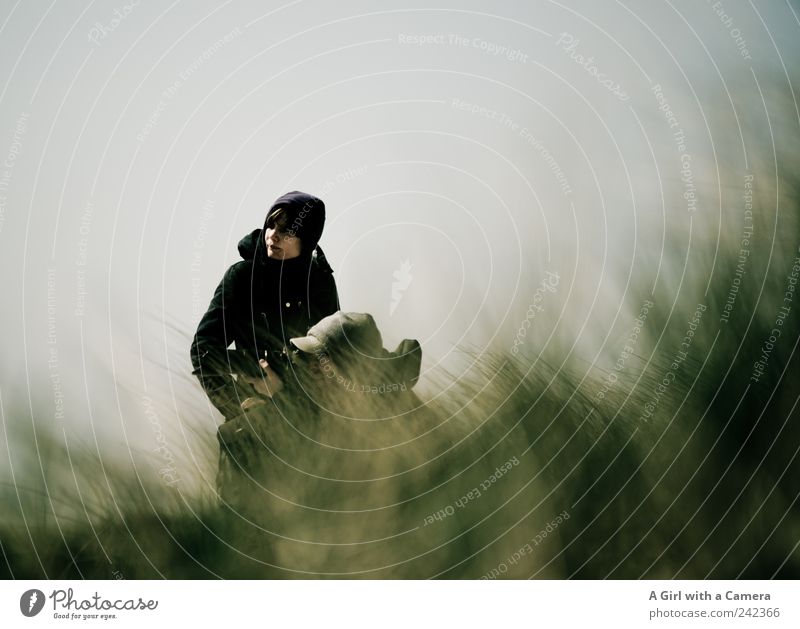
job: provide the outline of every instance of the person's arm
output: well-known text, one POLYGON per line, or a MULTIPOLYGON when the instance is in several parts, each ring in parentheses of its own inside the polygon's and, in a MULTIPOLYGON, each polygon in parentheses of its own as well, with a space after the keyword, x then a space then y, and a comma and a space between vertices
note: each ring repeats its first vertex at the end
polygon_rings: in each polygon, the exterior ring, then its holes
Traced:
POLYGON ((314 323, 327 316, 336 312, 340 309, 338 293, 334 277, 332 272, 325 272, 320 275, 322 275, 319 288, 317 294, 312 296, 313 300, 312 307, 312 314, 315 319, 314 323))
POLYGON ((233 265, 228 269, 217 287, 206 312, 199 323, 191 348, 192 373, 197 377, 213 405, 229 420, 241 413, 240 400, 232 377, 227 371, 227 349, 233 342, 232 326, 234 318, 233 312, 235 301, 235 283, 238 265, 233 265))

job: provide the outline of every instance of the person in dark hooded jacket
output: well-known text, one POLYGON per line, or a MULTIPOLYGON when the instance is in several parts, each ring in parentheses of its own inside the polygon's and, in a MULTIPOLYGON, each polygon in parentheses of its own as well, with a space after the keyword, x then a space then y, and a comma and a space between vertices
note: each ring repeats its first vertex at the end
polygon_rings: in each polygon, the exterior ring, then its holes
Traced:
POLYGON ((243 260, 229 267, 218 286, 206 312, 199 323, 191 348, 193 370, 213 405, 229 420, 242 414, 241 403, 253 392, 249 385, 231 375, 237 371, 231 364, 228 348, 234 343, 237 350, 245 350, 255 364, 264 356, 281 352, 290 338, 304 335, 312 325, 324 317, 338 310, 338 294, 332 271, 318 242, 322 234, 325 218, 325 205, 320 199, 304 192, 292 191, 278 198, 267 213, 263 228, 255 230, 241 239, 238 248, 243 260))

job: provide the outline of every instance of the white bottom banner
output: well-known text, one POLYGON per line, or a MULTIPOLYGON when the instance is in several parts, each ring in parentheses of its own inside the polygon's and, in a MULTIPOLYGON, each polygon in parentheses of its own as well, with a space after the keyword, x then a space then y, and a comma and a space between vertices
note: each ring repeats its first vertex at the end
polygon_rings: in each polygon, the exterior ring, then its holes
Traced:
POLYGON ((553 625, 615 627, 799 627, 798 583, 791 581, 215 581, 99 581, 65 582, 6 581, 0 599, 0 627, 64 626, 169 627, 188 622, 204 627, 252 626, 329 627, 430 627, 437 626, 482 627, 508 626, 515 627, 553 625))

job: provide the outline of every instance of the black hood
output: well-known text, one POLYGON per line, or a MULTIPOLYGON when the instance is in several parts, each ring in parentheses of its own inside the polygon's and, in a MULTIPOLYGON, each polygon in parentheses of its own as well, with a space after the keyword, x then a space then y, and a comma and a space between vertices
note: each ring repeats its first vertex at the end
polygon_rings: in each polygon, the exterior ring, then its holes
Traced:
POLYGON ((281 196, 272 205, 265 218, 264 230, 272 214, 281 207, 285 210, 289 219, 287 227, 287 231, 300 238, 302 245, 302 251, 301 255, 310 256, 320 239, 323 231, 325 220, 325 206, 322 200, 310 194, 298 191, 292 191, 281 196))

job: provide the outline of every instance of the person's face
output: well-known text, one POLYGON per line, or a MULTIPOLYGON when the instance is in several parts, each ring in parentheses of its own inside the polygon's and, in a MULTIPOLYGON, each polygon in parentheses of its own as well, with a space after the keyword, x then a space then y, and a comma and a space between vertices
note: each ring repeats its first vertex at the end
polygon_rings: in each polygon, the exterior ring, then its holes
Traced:
POLYGON ((300 379, 302 383, 310 383, 312 384, 324 382, 326 378, 322 367, 318 359, 314 354, 303 352, 295 348, 291 351, 290 358, 295 372, 300 379))
POLYGON ((325 399, 332 391, 332 383, 335 382, 334 367, 326 355, 319 356, 312 353, 306 353, 295 349, 291 354, 291 360, 293 367, 293 371, 299 385, 308 397, 318 402, 325 399))
POLYGON ((289 233, 285 220, 277 222, 268 224, 265 233, 265 241, 268 257, 277 260, 286 260, 297 258, 301 252, 301 239, 289 233))

